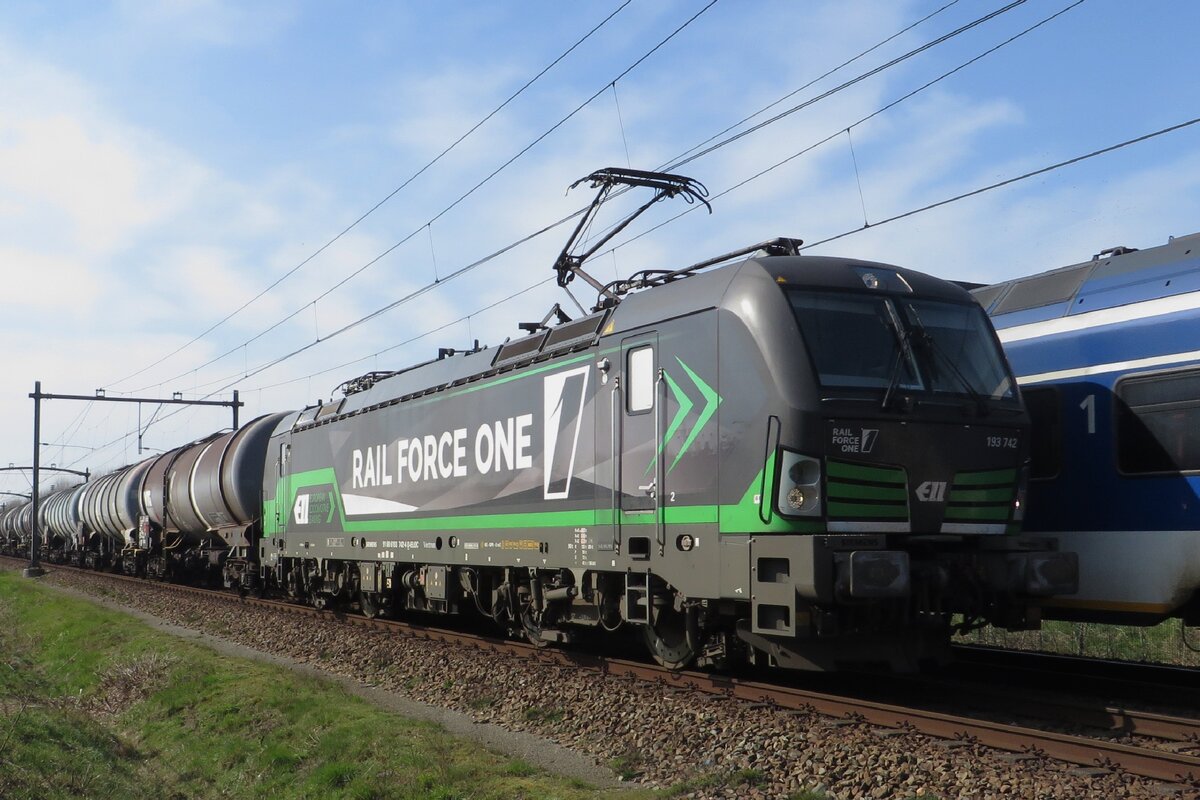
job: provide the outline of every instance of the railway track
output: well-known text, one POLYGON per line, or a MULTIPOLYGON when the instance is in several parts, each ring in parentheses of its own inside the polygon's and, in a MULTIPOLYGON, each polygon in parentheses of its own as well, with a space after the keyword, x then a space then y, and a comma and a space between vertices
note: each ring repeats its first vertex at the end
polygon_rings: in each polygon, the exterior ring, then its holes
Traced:
MULTIPOLYGON (((917 732, 943 741, 948 748, 978 744, 1010 753, 1012 760, 1050 758, 1074 764, 1084 770, 1121 772, 1166 782, 1163 790, 1189 794, 1200 792, 1200 719, 1132 709, 1119 702, 1100 706, 1069 698, 1021 697, 1021 688, 993 688, 985 692, 979 681, 957 685, 933 678, 879 682, 884 687, 907 685, 913 696, 902 704, 883 699, 735 676, 689 671, 674 672, 633 660, 536 646, 522 642, 392 620, 372 619, 353 614, 175 584, 158 583, 160 588, 248 605, 334 620, 343 624, 388 631, 413 638, 447 642, 488 652, 507 652, 565 668, 585 670, 654 683, 675 691, 696 691, 736 699, 783 712, 811 712, 872 728, 881 737, 917 732), (938 697, 938 706, 965 704, 1007 716, 1049 721, 1049 727, 1085 727, 1103 732, 1097 737, 939 710, 919 700, 919 695, 938 697), (1146 738, 1147 742, 1114 741, 1113 736, 1146 738)), ((120 575, 77 570, 118 581, 142 584, 143 580, 120 575)), ((1109 688, 1138 684, 1128 677, 1109 688)), ((21 559, 2 559, 15 567, 21 559)))
POLYGON ((977 645, 957 645, 952 648, 956 665, 978 676, 986 675, 1005 678, 1005 683, 1072 691, 1135 698, 1146 703, 1173 706, 1187 705, 1200 709, 1200 671, 1196 668, 1013 650, 977 645))

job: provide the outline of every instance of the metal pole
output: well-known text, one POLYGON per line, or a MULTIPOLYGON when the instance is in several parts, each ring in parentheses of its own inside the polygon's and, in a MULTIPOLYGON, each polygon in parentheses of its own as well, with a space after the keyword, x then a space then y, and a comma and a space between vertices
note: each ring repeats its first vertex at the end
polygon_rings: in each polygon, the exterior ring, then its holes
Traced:
POLYGON ((38 577, 45 574, 45 570, 40 567, 39 560, 40 532, 38 523, 40 499, 39 494, 40 468, 40 404, 42 397, 40 381, 36 381, 34 393, 30 395, 34 402, 33 439, 34 444, 32 474, 32 514, 31 525, 32 535, 30 565, 23 572, 23 577, 38 577))
POLYGON ((232 426, 235 431, 239 429, 239 392, 235 389, 232 394, 232 416, 233 414, 232 426))

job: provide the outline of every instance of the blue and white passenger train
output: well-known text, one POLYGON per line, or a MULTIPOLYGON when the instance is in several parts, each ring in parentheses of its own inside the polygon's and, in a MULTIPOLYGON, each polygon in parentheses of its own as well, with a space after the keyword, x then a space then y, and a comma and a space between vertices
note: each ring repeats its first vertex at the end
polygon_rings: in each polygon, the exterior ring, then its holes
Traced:
POLYGON ((1032 462, 1024 528, 1057 536, 1061 549, 1079 554, 1080 590, 1075 596, 1047 599, 1045 617, 1150 625, 1168 617, 1182 617, 1187 624, 1200 624, 1200 236, 1199 232, 1149 249, 1112 248, 1082 263, 974 290, 974 295, 992 318, 1033 417, 1032 462))

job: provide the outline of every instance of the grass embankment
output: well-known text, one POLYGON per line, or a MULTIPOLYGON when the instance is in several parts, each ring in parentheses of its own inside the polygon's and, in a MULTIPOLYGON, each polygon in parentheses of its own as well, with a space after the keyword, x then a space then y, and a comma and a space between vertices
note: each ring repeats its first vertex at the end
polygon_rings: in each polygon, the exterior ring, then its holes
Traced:
MULTIPOLYGON (((1073 623, 1047 620, 1040 631, 1009 632, 989 627, 962 638, 964 642, 978 644, 1072 655, 1188 666, 1200 666, 1200 653, 1190 649, 1183 640, 1179 620, 1171 620, 1152 627, 1131 627, 1089 623, 1073 623)), ((1200 647, 1200 630, 1191 627, 1188 631, 1188 640, 1194 646, 1200 647)))
POLYGON ((232 658, 154 630, 133 618, 54 593, 10 572, 0 573, 0 798, 336 798, 588 798, 599 794, 578 782, 547 775, 519 760, 511 760, 454 738, 432 725, 411 721, 377 709, 333 685, 258 662, 232 658))

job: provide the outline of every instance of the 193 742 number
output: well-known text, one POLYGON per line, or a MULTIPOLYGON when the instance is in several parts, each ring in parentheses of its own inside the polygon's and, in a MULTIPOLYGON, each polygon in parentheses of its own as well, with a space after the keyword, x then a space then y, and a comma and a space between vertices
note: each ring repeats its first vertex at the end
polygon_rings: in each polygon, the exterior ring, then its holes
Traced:
POLYGON ((995 449, 1016 449, 1018 446, 1018 438, 1009 436, 986 436, 987 447, 995 449))

